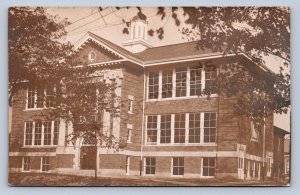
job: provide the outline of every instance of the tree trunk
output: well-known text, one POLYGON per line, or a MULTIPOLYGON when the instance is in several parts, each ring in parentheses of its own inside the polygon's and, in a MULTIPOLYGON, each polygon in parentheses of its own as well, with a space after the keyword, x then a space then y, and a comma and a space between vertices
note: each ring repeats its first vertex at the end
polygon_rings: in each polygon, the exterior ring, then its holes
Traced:
POLYGON ((97 175, 98 175, 97 173, 98 169, 98 153, 97 140, 98 142, 97 137, 97 130, 95 127, 95 139, 96 137, 95 142, 95 154, 96 152, 95 156, 96 154, 95 162, 96 160, 95 165, 95 181, 97 179, 97 175))

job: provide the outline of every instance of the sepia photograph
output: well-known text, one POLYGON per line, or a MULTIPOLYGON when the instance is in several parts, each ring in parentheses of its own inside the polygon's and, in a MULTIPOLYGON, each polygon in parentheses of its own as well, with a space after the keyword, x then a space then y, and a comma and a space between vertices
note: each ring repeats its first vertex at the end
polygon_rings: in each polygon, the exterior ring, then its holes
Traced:
POLYGON ((8 12, 8 120, 8 185, 13 186, 290 186, 291 123, 290 78, 291 61, 290 56, 290 7, 9 7, 8 12))

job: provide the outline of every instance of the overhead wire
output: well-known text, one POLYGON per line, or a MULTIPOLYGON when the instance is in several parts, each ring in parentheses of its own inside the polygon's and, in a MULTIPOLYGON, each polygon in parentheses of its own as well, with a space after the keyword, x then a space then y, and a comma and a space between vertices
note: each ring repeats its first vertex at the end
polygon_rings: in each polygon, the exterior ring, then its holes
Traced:
MULTIPOLYGON (((124 18, 123 17, 121 23, 120 20, 116 20, 111 23, 114 23, 116 24, 112 24, 102 25, 90 28, 80 31, 73 32, 74 30, 73 28, 73 30, 68 32, 69 35, 67 36, 74 36, 78 34, 84 33, 90 30, 92 31, 93 30, 102 29, 114 26, 116 26, 124 24, 123 20, 125 20, 129 18, 127 17, 124 18), (120 23, 116 23, 114 22, 118 22, 120 23), (71 33, 72 32, 74 33, 71 33), (72 34, 69 34, 70 33, 72 34)), ((146 14, 152 14, 146 18, 151 18, 155 16, 157 16, 157 14, 151 15, 154 13, 156 13, 156 11, 152 11, 154 12, 150 12, 146 14)), ((114 12, 110 12, 110 14, 114 13, 119 10, 114 10, 114 12)), ((172 12, 170 11, 166 12, 168 13, 172 12)), ((89 25, 92 21, 88 23, 89 25)), ((104 17, 107 16, 106 14, 104 17)), ((167 23, 166 21, 165 25, 167 23)))
MULTIPOLYGON (((81 28, 90 24, 98 20, 102 19, 102 18, 110 15, 113 14, 113 12, 111 12, 107 14, 99 17, 91 21, 80 26, 69 31, 67 32, 69 33, 81 28)), ((115 12, 117 10, 113 11, 115 12)))

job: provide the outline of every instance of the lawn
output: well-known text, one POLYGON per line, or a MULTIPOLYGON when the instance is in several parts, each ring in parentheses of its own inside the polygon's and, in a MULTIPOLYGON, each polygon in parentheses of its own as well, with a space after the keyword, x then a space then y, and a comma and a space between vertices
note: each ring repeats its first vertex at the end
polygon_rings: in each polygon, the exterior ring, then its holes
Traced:
POLYGON ((255 186, 260 186, 264 185, 271 186, 281 185, 286 186, 288 182, 260 181, 244 181, 233 179, 226 179, 226 181, 223 179, 197 179, 175 178, 163 178, 135 177, 117 177, 119 178, 111 177, 99 177, 96 179, 92 177, 84 176, 64 175, 60 174, 48 173, 9 173, 9 185, 14 186, 244 186, 248 185, 255 186))

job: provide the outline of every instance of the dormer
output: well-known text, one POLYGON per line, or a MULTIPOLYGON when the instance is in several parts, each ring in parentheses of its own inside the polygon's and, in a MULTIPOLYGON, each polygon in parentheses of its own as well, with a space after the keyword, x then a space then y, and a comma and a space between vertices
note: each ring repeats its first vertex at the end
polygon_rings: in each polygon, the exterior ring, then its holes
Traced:
POLYGON ((132 18, 130 28, 130 39, 124 42, 123 43, 123 47, 129 51, 133 53, 136 53, 141 52, 148 48, 150 48, 152 47, 150 43, 147 41, 148 23, 146 20, 146 16, 140 12, 137 15, 132 18))

